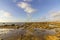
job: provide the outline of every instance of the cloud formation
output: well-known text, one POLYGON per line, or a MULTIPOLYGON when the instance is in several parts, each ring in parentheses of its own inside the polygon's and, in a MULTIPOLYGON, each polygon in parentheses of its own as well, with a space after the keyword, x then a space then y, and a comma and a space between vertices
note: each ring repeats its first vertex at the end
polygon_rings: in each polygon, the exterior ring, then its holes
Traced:
POLYGON ((60 11, 50 11, 48 15, 49 16, 43 16, 39 18, 39 20, 35 20, 39 22, 40 21, 40 22, 44 22, 49 21, 47 22, 54 21, 60 21, 60 11))
POLYGON ((35 12, 35 9, 31 7, 31 5, 25 2, 19 2, 17 5, 21 8, 27 13, 31 13, 35 12))
POLYGON ((0 10, 0 17, 12 17, 11 13, 7 12, 3 11, 5 10, 0 10))
POLYGON ((11 13, 8 12, 3 10, 0 10, 0 22, 10 22, 12 17, 11 13))
POLYGON ((55 17, 60 16, 60 11, 52 11, 51 13, 50 11, 50 16, 53 17, 55 17))
POLYGON ((54 11, 50 12, 50 15, 49 16, 51 21, 60 21, 60 11, 54 11))

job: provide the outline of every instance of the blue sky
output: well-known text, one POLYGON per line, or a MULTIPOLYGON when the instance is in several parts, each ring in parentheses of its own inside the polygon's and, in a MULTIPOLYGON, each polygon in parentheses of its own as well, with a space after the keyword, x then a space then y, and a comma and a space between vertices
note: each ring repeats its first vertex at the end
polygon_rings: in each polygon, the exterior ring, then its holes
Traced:
POLYGON ((35 22, 39 21, 37 22, 44 21, 55 21, 53 20, 58 21, 60 20, 60 18, 59 20, 60 16, 60 0, 0 0, 0 22, 27 22, 30 21, 35 22))

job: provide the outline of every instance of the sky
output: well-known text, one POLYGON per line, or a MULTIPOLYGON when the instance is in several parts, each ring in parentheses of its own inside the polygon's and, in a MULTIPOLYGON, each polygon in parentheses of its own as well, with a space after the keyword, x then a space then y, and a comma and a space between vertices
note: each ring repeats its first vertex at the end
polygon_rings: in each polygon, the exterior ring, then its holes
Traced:
POLYGON ((60 0, 0 0, 0 22, 37 22, 50 21, 60 21, 60 0))

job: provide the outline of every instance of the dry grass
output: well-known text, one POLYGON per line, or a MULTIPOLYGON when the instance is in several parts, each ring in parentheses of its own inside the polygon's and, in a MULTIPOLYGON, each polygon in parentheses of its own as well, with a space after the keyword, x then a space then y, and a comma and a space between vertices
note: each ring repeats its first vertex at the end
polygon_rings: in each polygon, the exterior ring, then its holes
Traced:
MULTIPOLYGON (((52 30, 50 29, 60 28, 60 23, 58 22, 26 22, 25 24, 21 25, 6 25, 0 26, 0 28, 9 28, 18 29, 23 27, 25 29, 30 31, 31 32, 35 31, 34 30, 34 28, 45 29, 52 30), (56 25, 54 27, 50 27, 49 25, 56 25), (58 27, 55 27, 56 26, 58 27)), ((60 36, 60 31, 57 31, 56 29, 56 35, 51 36, 53 35, 47 35, 42 38, 41 36, 38 37, 34 35, 29 34, 29 33, 30 32, 26 33, 26 35, 18 36, 18 38, 16 40, 60 40, 60 39, 58 39, 58 36, 60 36)), ((12 38, 11 40, 13 40, 12 38)))

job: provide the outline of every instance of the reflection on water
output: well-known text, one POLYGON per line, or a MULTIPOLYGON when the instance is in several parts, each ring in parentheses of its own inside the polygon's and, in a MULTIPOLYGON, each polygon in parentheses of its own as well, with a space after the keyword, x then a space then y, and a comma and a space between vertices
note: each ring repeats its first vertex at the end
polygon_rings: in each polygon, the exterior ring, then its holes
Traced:
POLYGON ((4 34, 9 32, 15 29, 6 29, 2 28, 4 29, 0 29, 0 34, 4 34))
MULTIPOLYGON (((18 28, 20 29, 0 29, 0 34, 2 34, 1 38, 5 40, 12 40, 10 39, 15 40, 15 38, 20 37, 20 35, 24 36, 25 35, 26 37, 26 34, 33 35, 30 37, 35 36, 33 37, 38 37, 39 39, 44 40, 42 39, 46 40, 43 38, 47 36, 49 37, 53 36, 51 37, 56 37, 52 35, 55 35, 56 33, 56 31, 54 30, 50 30, 44 29, 34 28, 32 33, 31 31, 30 31, 23 28, 18 28), (49 35, 50 35, 52 36, 48 36, 49 35), (42 38, 40 38, 40 37, 41 37, 42 38)), ((28 37, 28 36, 27 35, 27 37, 28 37)), ((16 40, 17 40, 17 39, 16 38, 16 40)))

